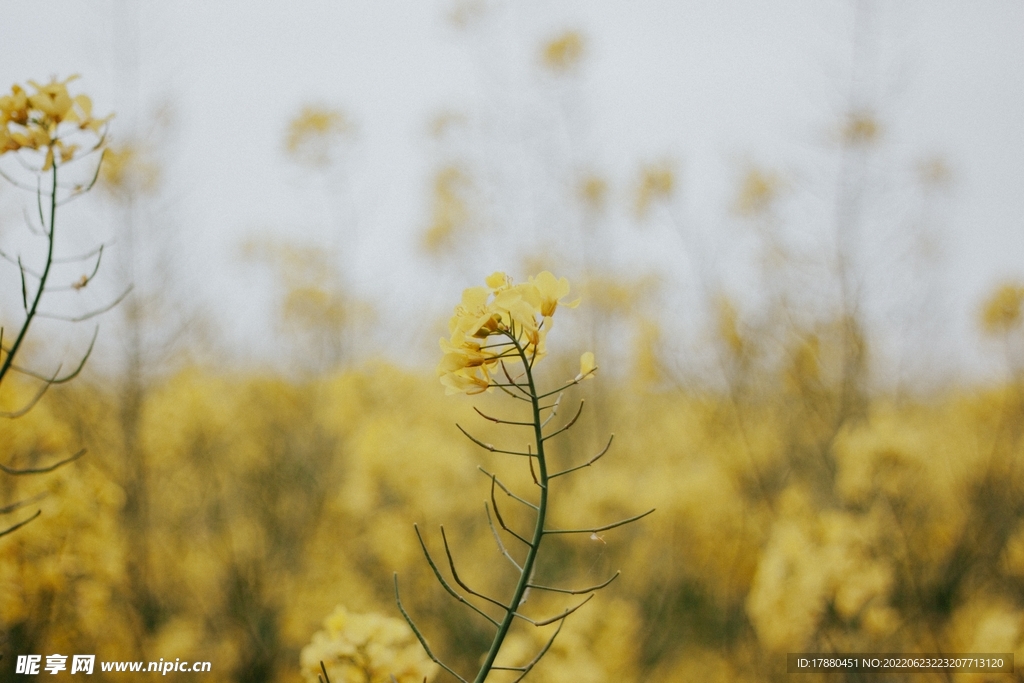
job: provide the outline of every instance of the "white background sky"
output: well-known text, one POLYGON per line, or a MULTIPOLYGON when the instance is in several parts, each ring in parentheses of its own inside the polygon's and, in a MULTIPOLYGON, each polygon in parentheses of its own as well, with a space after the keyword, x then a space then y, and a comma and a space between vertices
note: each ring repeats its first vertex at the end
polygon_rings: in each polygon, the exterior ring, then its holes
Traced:
MULTIPOLYGON (((851 81, 854 2, 809 0, 708 2, 680 1, 494 2, 468 30, 456 30, 446 18, 457 3, 416 0, 241 2, 236 0, 147 2, 46 0, 2 3, 0 84, 82 73, 78 87, 93 96, 98 112, 117 111, 111 137, 125 136, 162 102, 171 103, 176 122, 167 163, 166 221, 175 230, 183 287, 205 303, 237 344, 266 328, 269 288, 257 281, 263 271, 238 264, 238 243, 266 230, 296 240, 349 247, 352 283, 390 316, 443 315, 461 288, 508 264, 494 248, 446 281, 416 247, 429 216, 430 172, 444 156, 427 134, 428 122, 440 111, 460 112, 476 122, 460 148, 481 157, 501 151, 512 207, 505 220, 520 220, 522 235, 557 237, 559 217, 521 205, 538 168, 558 179, 559 168, 593 167, 608 176, 613 199, 625 206, 636 169, 645 161, 673 159, 680 180, 674 213, 712 254, 728 254, 731 242, 743 242, 728 212, 737 181, 749 162, 781 170, 795 195, 815 198, 835 156, 830 137, 849 104, 851 82, 882 123, 884 134, 878 162, 884 196, 905 196, 904 184, 918 160, 940 155, 953 171, 953 184, 930 218, 941 245, 942 290, 952 336, 967 364, 979 342, 971 330, 979 301, 999 280, 1024 277, 1024 4, 1015 1, 870 3, 861 78, 851 81), (305 186, 308 176, 286 162, 281 143, 288 120, 308 101, 341 107, 359 124, 359 137, 344 168, 359 237, 341 236, 327 227, 322 196, 305 186), (586 39, 586 57, 579 75, 558 83, 538 63, 541 44, 567 29, 578 29, 586 39)), ((630 259, 670 273, 681 264, 650 231, 637 239, 630 259)), ((796 209, 806 223, 797 228, 813 234, 824 208, 796 209)), ((911 215, 899 200, 880 206, 878 214, 911 215)))

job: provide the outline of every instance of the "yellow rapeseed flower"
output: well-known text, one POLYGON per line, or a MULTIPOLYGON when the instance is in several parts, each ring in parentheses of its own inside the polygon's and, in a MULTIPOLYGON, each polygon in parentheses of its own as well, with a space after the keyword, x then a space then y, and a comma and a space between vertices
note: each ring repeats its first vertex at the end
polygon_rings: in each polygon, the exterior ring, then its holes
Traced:
MULTIPOLYGON (((439 343, 444 355, 436 371, 448 393, 479 393, 491 387, 491 374, 504 359, 515 360, 518 356, 517 345, 534 363, 545 355, 545 337, 552 324, 552 317, 558 306, 569 293, 570 285, 566 278, 557 278, 549 272, 545 271, 518 285, 503 272, 496 272, 486 278, 485 285, 466 289, 449 322, 449 339, 442 338, 439 343), (483 341, 491 337, 499 337, 490 346, 483 341)), ((579 299, 562 305, 573 307, 579 304, 579 299)))
POLYGON ((985 303, 982 309, 981 321, 984 332, 991 334, 999 334, 1006 333, 1020 325, 1022 320, 1022 308, 1024 308, 1024 285, 1017 283, 1006 283, 998 288, 985 303))
POLYGON ((771 172, 757 168, 750 168, 744 177, 736 203, 737 212, 745 216, 753 216, 765 213, 771 206, 778 196, 781 185, 781 180, 777 175, 771 172))
POLYGON ((91 98, 82 94, 71 97, 66 85, 78 77, 72 76, 62 81, 53 80, 44 86, 29 80, 29 84, 36 92, 30 96, 23 87, 16 84, 12 86, 11 93, 0 98, 0 154, 21 149, 30 149, 46 153, 41 170, 49 170, 54 164, 72 161, 81 145, 68 142, 68 136, 85 131, 92 133, 96 138, 92 150, 102 144, 103 136, 99 133, 111 116, 99 119, 93 117, 91 98))
POLYGON ((311 641, 302 651, 300 657, 302 674, 306 680, 316 683, 322 661, 333 683, 384 683, 394 680, 400 683, 419 683, 434 676, 439 669, 421 649, 412 630, 402 620, 376 613, 361 614, 349 612, 340 605, 324 622, 324 629, 315 633, 311 641))
POLYGON ((597 369, 594 353, 589 351, 582 354, 580 360, 580 371, 575 380, 577 382, 592 378, 597 369))
POLYGON ((548 42, 543 49, 543 61, 545 65, 555 71, 565 72, 573 68, 581 61, 583 55, 584 43, 582 36, 577 31, 568 31, 548 42))
POLYGON ((285 142, 286 152, 299 162, 314 167, 324 167, 331 163, 331 148, 345 136, 353 132, 354 127, 345 114, 338 110, 322 106, 308 105, 303 107, 297 116, 290 121, 285 142))
POLYGON ((581 181, 578 188, 579 196, 588 208, 594 210, 598 210, 603 209, 608 188, 606 180, 596 175, 589 175, 581 181))
POLYGON ((658 164, 647 165, 641 171, 639 183, 636 193, 635 206, 635 211, 638 218, 642 219, 646 218, 652 204, 658 200, 669 200, 673 194, 675 183, 675 176, 671 167, 666 161, 658 164))
POLYGON ((850 145, 867 145, 877 141, 881 134, 881 126, 875 117, 869 112, 857 112, 849 116, 842 130, 843 140, 850 145))

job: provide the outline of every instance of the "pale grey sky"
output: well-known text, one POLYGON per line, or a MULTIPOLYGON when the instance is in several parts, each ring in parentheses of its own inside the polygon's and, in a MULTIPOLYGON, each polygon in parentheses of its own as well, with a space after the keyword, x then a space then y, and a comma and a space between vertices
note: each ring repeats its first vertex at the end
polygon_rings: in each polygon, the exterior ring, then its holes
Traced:
MULTIPOLYGON (((978 301, 998 280, 1024 277, 1024 6, 1016 1, 864 3, 869 20, 858 75, 852 72, 854 2, 813 0, 697 2, 668 1, 465 2, 298 0, 287 3, 173 0, 166 2, 40 0, 6 3, 0 29, 0 84, 79 73, 99 112, 118 111, 110 132, 115 141, 163 101, 171 104, 176 120, 166 175, 169 206, 189 290, 208 303, 236 344, 261 335, 269 309, 259 270, 238 264, 237 246, 261 230, 312 243, 351 245, 352 284, 391 316, 443 315, 461 288, 508 264, 496 247, 446 280, 416 247, 428 219, 430 172, 447 154, 427 134, 428 123, 440 110, 462 113, 470 122, 455 151, 491 166, 495 220, 526 239, 557 238, 559 220, 570 220, 557 184, 585 167, 608 177, 613 200, 624 207, 639 164, 672 159, 681 183, 670 217, 616 247, 622 267, 643 262, 670 274, 686 266, 671 250, 673 230, 682 229, 733 277, 743 280, 742 228, 728 212, 739 176, 750 162, 777 169, 786 176, 793 206, 785 216, 812 240, 828 228, 828 176, 835 168, 834 131, 854 98, 875 111, 885 133, 872 165, 880 180, 868 226, 867 253, 886 252, 902 225, 917 220, 909 180, 918 161, 940 155, 953 172, 953 184, 927 217, 942 245, 939 263, 952 337, 969 365, 977 340, 972 328, 978 301), (341 107, 357 122, 359 134, 344 168, 343 216, 355 217, 355 242, 325 225, 325 202, 300 171, 285 161, 281 141, 288 120, 308 101, 341 107), (578 29, 587 41, 581 73, 559 82, 539 67, 539 46, 566 29, 578 29), (446 18, 456 6, 486 8, 469 28, 457 31, 446 18), (123 38, 136 25, 137 48, 123 38), (123 64, 135 51, 137 72, 123 64)), ((610 220, 628 224, 624 208, 610 220)), ((685 288, 691 276, 678 275, 678 287, 685 288)), ((900 265, 880 259, 882 270, 900 265)))

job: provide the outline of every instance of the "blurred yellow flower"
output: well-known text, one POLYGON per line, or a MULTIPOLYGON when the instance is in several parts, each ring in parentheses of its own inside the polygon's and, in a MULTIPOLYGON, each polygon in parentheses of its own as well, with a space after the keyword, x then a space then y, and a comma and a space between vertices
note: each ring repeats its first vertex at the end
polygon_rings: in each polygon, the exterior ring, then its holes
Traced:
POLYGON ((597 210, 603 209, 608 188, 606 181, 597 175, 589 175, 582 180, 579 185, 579 195, 588 209, 597 210))
POLYGON ((70 96, 66 85, 78 77, 72 76, 63 81, 54 80, 44 85, 29 80, 29 84, 36 92, 30 96, 22 86, 16 84, 12 86, 11 94, 0 97, 0 154, 21 149, 30 149, 46 153, 41 170, 49 170, 56 162, 63 163, 71 161, 80 148, 79 144, 69 143, 66 137, 85 130, 97 137, 91 149, 101 146, 103 139, 100 130, 112 116, 100 119, 92 118, 92 101, 85 95, 70 96))
POLYGON ((869 112, 857 112, 849 116, 842 130, 843 141, 851 145, 866 145, 875 142, 881 134, 881 127, 876 118, 869 112))
POLYGON ((953 174, 952 170, 945 160, 940 157, 933 157, 921 161, 917 166, 918 176, 922 184, 928 187, 944 187, 950 184, 953 179, 953 174))
POLYGON ((445 165, 436 172, 433 183, 433 204, 431 222, 423 236, 423 244, 428 252, 437 253, 456 242, 458 236, 470 226, 472 216, 467 198, 471 189, 471 179, 462 169, 454 165, 445 165))
POLYGON ((745 216, 752 216, 762 214, 769 209, 778 195, 781 185, 781 179, 774 173, 757 168, 751 168, 747 172, 742 182, 739 194, 736 201, 736 211, 745 216))
POLYGON ((985 332, 993 335, 1006 333, 1019 326, 1022 319, 1022 305, 1024 305, 1024 285, 1016 283, 1006 283, 999 287, 983 305, 981 319, 982 327, 985 332))
POLYGON ((635 211, 638 218, 645 219, 654 201, 670 199, 674 191, 675 179, 673 172, 668 162, 662 162, 657 164, 650 164, 641 169, 640 178, 636 194, 635 205, 635 211))
POLYGON ((544 46, 542 56, 544 65, 555 71, 564 72, 573 68, 582 60, 584 44, 582 36, 576 31, 568 31, 551 40, 544 46))
POLYGON ((338 110, 322 106, 306 105, 289 124, 285 144, 286 150, 297 162, 314 167, 327 166, 331 161, 331 147, 346 135, 351 133, 354 127, 344 113, 338 110))
POLYGON ((103 157, 100 178, 104 187, 113 193, 139 192, 144 193, 153 191, 159 182, 160 172, 159 166, 147 157, 138 146, 130 144, 108 148, 103 157))
POLYGON ((324 620, 324 629, 315 633, 310 643, 302 651, 300 657, 302 673, 306 680, 315 683, 320 672, 320 663, 323 662, 332 683, 390 683, 393 677, 399 683, 420 683, 433 677, 439 668, 430 660, 419 645, 412 630, 401 620, 375 613, 365 614, 351 613, 339 605, 332 614, 324 620))

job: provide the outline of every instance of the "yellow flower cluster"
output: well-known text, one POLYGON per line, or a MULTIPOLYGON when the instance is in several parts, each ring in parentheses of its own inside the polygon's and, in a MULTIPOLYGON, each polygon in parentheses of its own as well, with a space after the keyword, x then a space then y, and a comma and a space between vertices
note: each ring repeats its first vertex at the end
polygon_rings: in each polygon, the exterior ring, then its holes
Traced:
POLYGON ((992 293, 982 307, 981 316, 982 327, 985 332, 992 335, 1008 333, 1021 323, 1024 306, 1024 286, 1010 282, 1002 285, 992 293))
POLYGON ((324 167, 331 163, 331 147, 336 144, 345 136, 351 134, 354 130, 353 124, 345 114, 338 110, 321 106, 307 105, 301 111, 289 124, 285 143, 286 151, 298 162, 314 167, 324 167))
POLYGON ((66 85, 78 76, 72 76, 64 81, 53 80, 44 86, 29 80, 36 93, 29 95, 21 85, 13 85, 10 94, 0 97, 0 155, 10 151, 17 151, 23 148, 46 152, 42 171, 48 170, 54 165, 56 149, 62 163, 71 161, 80 146, 66 142, 66 136, 82 131, 88 131, 100 137, 95 146, 102 142, 101 129, 111 116, 96 120, 92 115, 92 102, 87 95, 70 96, 66 85))
POLYGON ((542 55, 544 64, 552 70, 563 72, 573 68, 582 60, 584 49, 584 40, 580 33, 573 31, 568 31, 563 34, 551 40, 544 46, 542 55))
POLYGON ((635 211, 638 218, 642 219, 646 218, 651 207, 655 201, 665 201, 671 199, 675 185, 675 175, 668 161, 656 164, 648 165, 641 170, 639 183, 636 194, 635 205, 635 211))
POLYGON ((325 629, 314 634, 312 642, 301 651, 302 673, 307 681, 316 682, 322 661, 333 683, 389 683, 395 679, 399 683, 420 683, 433 677, 438 669, 419 646, 411 629, 401 620, 375 613, 363 614, 350 613, 341 605, 324 622, 325 629))
MULTIPOLYGON (((450 338, 439 340, 444 356, 436 371, 448 394, 459 393, 478 394, 492 387, 491 374, 503 360, 525 356, 532 364, 545 355, 545 338, 552 325, 552 317, 558 306, 569 293, 570 285, 566 278, 557 278, 547 270, 523 283, 517 285, 505 273, 495 272, 486 279, 486 285, 466 289, 449 323, 450 338), (503 340, 487 345, 483 342, 490 336, 504 336, 503 340)), ((562 304, 574 309, 579 303, 579 299, 562 304)))

